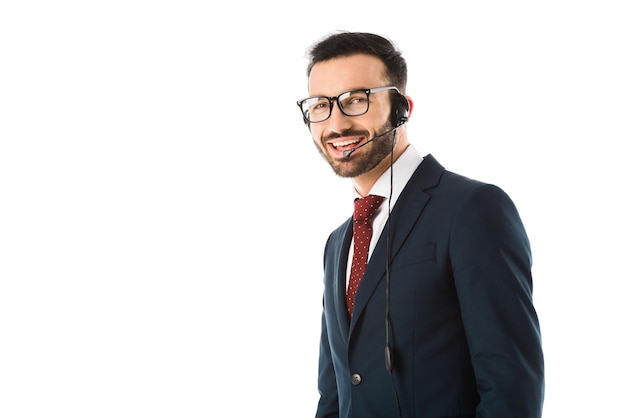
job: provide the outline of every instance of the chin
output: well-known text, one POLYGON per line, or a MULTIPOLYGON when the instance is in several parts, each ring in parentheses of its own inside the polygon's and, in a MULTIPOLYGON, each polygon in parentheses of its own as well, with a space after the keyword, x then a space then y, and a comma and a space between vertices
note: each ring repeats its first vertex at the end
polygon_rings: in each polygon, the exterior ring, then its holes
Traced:
POLYGON ((345 178, 352 178, 357 177, 365 173, 371 169, 368 166, 366 161, 354 161, 352 156, 348 159, 345 159, 338 161, 329 162, 333 170, 337 176, 345 178))

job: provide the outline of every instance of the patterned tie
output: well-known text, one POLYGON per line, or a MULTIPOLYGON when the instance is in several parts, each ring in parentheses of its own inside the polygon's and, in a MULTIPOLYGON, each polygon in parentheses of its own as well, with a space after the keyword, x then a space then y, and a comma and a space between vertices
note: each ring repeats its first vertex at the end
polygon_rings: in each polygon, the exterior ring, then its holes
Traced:
POLYGON ((356 293, 367 264, 370 244, 372 233, 371 217, 384 201, 384 197, 373 195, 369 195, 355 201, 353 221, 354 241, 353 256, 348 287, 346 296, 348 311, 351 318, 356 293))

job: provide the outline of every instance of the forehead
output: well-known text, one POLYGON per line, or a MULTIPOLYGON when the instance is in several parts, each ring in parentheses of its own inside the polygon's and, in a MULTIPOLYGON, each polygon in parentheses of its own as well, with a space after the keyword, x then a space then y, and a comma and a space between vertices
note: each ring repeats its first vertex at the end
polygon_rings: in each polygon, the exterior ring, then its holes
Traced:
POLYGON ((383 86, 386 82, 386 69, 384 63, 379 58, 372 55, 364 54, 356 54, 354 55, 339 57, 317 63, 312 67, 309 78, 309 94, 313 96, 317 95, 334 96, 348 90, 363 88, 371 88, 383 86))

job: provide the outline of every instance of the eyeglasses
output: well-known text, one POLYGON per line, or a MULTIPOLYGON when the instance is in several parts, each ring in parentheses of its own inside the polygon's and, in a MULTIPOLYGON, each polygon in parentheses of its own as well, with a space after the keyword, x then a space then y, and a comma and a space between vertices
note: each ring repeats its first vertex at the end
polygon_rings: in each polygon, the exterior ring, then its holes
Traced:
POLYGON ((316 123, 324 121, 330 118, 333 107, 333 102, 336 101, 341 112, 347 116, 359 116, 365 114, 369 109, 370 100, 369 99, 370 94, 390 90, 394 90, 400 94, 399 88, 393 86, 380 87, 369 89, 360 89, 347 91, 334 97, 320 96, 314 96, 298 101, 297 104, 300 108, 306 121, 312 123, 316 123))

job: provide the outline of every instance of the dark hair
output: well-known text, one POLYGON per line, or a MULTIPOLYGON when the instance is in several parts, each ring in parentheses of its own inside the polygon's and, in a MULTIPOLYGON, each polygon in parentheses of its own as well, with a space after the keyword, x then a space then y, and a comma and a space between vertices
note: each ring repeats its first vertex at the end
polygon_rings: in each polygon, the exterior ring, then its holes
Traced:
POLYGON ((387 70, 387 76, 391 84, 399 88, 402 93, 405 92, 407 77, 407 67, 406 62, 401 53, 391 41, 379 35, 369 33, 357 32, 339 32, 327 36, 312 46, 308 51, 309 63, 307 69, 307 76, 310 76, 311 69, 316 63, 338 57, 345 57, 360 53, 370 54, 382 60, 387 70))

